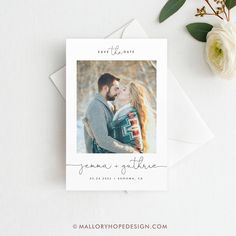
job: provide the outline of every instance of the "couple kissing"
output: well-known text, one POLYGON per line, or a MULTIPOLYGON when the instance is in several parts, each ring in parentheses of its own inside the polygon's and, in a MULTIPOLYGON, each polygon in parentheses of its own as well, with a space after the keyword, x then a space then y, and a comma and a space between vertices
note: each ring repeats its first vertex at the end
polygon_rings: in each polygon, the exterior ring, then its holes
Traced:
POLYGON ((149 104, 147 91, 145 87, 138 82, 134 81, 129 82, 126 86, 120 86, 120 79, 110 73, 106 73, 101 75, 98 81, 98 92, 88 106, 83 120, 84 126, 84 134, 87 153, 143 153, 148 152, 148 139, 147 130, 149 118, 152 112, 149 104))

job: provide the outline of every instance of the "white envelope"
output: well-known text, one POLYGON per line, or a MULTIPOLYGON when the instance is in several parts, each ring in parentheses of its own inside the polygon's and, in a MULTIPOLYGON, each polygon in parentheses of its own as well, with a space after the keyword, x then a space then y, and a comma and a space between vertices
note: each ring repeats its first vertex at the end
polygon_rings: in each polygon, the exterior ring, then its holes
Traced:
MULTIPOLYGON (((172 166, 203 145, 213 138, 214 136, 211 131, 207 126, 183 90, 180 86, 172 73, 168 69, 167 88, 167 107, 168 143, 167 143, 169 166, 172 166)), ((105 38, 147 38, 147 35, 137 20, 133 19, 125 25, 110 34, 105 38)), ((51 75, 50 74, 50 78, 65 100, 66 72, 66 66, 60 69, 51 75)))

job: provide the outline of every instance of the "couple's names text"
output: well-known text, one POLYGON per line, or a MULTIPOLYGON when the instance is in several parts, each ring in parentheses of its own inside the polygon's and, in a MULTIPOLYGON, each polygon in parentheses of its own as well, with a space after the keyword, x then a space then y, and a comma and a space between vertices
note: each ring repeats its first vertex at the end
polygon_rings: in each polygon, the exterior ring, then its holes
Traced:
POLYGON ((130 160, 128 164, 120 164, 122 165, 114 164, 115 165, 109 164, 80 164, 76 165, 79 167, 79 174, 82 175, 86 169, 101 169, 108 170, 112 168, 120 168, 120 171, 122 175, 125 175, 129 169, 136 170, 144 169, 145 170, 161 167, 166 167, 155 164, 145 164, 144 161, 144 157, 142 156, 140 157, 134 157, 134 158, 130 160))

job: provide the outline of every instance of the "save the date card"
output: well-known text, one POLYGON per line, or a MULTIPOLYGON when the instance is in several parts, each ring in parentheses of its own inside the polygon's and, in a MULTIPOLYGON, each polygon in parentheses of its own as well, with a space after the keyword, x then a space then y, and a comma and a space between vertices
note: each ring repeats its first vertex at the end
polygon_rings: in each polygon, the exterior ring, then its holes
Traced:
POLYGON ((66 43, 66 61, 67 65, 66 72, 66 189, 70 191, 101 191, 122 190, 144 191, 167 190, 167 135, 166 98, 167 44, 166 39, 68 39, 66 43))

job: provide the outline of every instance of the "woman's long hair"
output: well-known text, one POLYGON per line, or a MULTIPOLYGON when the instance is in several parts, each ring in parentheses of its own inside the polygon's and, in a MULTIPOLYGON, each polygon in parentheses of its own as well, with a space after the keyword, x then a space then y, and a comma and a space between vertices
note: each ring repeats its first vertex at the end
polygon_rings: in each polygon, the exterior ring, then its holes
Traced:
POLYGON ((131 100, 130 102, 133 107, 136 108, 137 111, 139 115, 139 119, 141 124, 141 136, 142 134, 144 152, 147 152, 148 148, 147 135, 148 113, 148 95, 146 90, 145 87, 140 84, 136 82, 130 82, 129 85, 130 98, 131 100))

